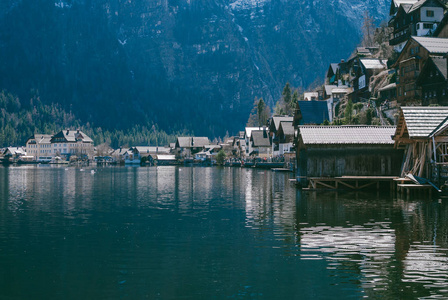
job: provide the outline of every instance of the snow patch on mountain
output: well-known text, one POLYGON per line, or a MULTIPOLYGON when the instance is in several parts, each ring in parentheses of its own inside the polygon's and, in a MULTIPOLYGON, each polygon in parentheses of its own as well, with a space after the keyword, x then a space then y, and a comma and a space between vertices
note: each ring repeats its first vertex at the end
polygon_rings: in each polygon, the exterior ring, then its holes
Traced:
POLYGON ((265 6, 263 5, 271 0, 237 0, 229 4, 232 10, 243 10, 255 8, 265 6))

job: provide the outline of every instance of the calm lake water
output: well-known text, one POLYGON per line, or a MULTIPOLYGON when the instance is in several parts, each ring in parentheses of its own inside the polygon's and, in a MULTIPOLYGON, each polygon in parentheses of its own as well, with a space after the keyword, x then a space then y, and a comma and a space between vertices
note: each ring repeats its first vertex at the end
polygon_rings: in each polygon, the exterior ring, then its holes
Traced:
POLYGON ((0 168, 0 299, 347 299, 374 298, 389 299, 448 298, 448 200, 415 199, 411 200, 395 199, 387 193, 302 193, 289 183, 290 174, 240 168, 144 167, 113 167, 86 169, 34 166, 0 168))

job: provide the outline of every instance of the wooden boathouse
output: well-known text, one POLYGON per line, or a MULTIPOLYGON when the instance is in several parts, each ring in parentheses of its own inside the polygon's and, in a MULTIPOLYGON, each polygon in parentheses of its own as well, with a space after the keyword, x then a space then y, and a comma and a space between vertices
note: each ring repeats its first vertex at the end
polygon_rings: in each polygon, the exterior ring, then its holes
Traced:
POLYGON ((445 183, 448 178, 448 107, 401 107, 396 131, 393 137, 396 149, 402 149, 404 152, 404 158, 400 173, 402 178, 409 173, 416 176, 423 177, 430 180, 440 188, 445 183))
POLYGON ((305 126, 297 126, 296 136, 297 174, 297 181, 302 187, 335 189, 340 188, 360 189, 374 186, 378 188, 382 185, 392 186, 394 178, 399 176, 403 155, 403 150, 394 148, 394 141, 392 137, 396 131, 396 127, 386 126, 305 126))

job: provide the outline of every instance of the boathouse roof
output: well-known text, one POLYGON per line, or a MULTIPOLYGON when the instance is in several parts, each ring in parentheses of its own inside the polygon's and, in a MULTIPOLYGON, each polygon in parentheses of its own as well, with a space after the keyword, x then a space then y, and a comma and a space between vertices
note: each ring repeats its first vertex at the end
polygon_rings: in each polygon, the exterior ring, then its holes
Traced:
POLYGON ((398 139, 402 137, 414 139, 423 138, 428 138, 438 126, 448 118, 448 107, 401 107, 397 128, 393 139, 398 139))
POLYGON ((395 126, 298 126, 300 136, 301 140, 304 145, 310 145, 351 144, 351 145, 358 144, 370 145, 374 144, 379 145, 394 144, 392 137, 395 131, 395 126))

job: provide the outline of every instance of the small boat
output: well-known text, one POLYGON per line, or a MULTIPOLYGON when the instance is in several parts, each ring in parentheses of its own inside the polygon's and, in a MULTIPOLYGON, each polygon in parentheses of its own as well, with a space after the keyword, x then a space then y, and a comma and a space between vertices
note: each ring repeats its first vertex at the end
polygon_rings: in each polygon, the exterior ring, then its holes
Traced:
POLYGON ((436 185, 429 180, 428 179, 416 176, 410 173, 405 176, 405 177, 410 179, 416 184, 425 185, 423 184, 428 184, 434 187, 439 193, 442 192, 436 185))

